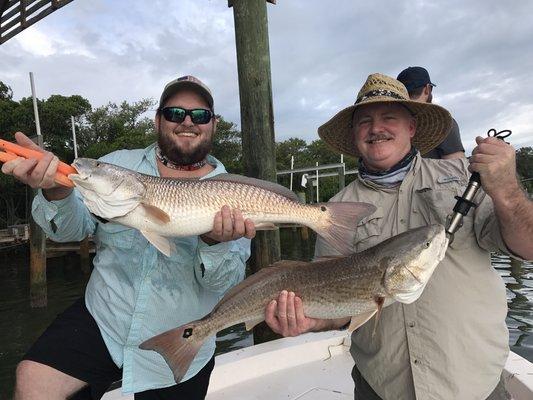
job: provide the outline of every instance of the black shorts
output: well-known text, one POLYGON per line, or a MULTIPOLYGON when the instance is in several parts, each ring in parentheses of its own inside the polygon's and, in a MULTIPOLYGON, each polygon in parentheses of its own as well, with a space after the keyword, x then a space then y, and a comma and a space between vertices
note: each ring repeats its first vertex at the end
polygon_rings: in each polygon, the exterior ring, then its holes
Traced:
MULTIPOLYGON (((66 374, 88 383, 89 386, 70 398, 78 400, 99 400, 112 384, 122 378, 122 369, 118 368, 112 359, 103 340, 98 327, 95 321, 88 311, 83 298, 77 301, 58 316, 32 346, 23 359, 37 362, 49 366, 66 374)), ((135 400, 162 400, 169 399, 176 400, 180 399, 201 400, 205 398, 211 373, 214 367, 214 356, 203 369, 194 377, 180 384, 166 388, 151 390, 135 394, 135 400)))

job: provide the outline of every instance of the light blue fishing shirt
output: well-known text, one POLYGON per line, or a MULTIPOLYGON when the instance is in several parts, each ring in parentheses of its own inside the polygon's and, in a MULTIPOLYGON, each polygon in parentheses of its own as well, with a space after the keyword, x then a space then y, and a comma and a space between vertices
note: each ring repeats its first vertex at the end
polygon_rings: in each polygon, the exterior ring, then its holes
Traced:
MULTIPOLYGON (((155 335, 202 317, 209 313, 226 291, 244 278, 246 261, 250 255, 250 240, 245 238, 209 246, 197 236, 169 239, 174 241, 177 252, 170 257, 166 257, 150 244, 138 230, 114 223, 100 223, 86 208, 78 191, 74 190, 66 199, 48 202, 41 193, 35 197, 32 208, 33 217, 51 239, 59 242, 80 241, 90 234, 95 235, 97 252, 93 262, 94 268, 87 286, 85 297, 87 308, 96 321, 109 351, 116 365, 123 368, 122 391, 127 393, 171 386, 175 384, 172 373, 162 357, 154 351, 139 350, 139 344, 155 335)), ((154 151, 155 144, 145 149, 118 151, 105 156, 101 160, 147 174, 159 176, 154 151)), ((204 367, 214 354, 215 340, 214 335, 202 347, 185 375, 184 380, 188 380, 204 367)), ((210 156, 207 161, 216 168, 203 178, 226 172, 221 162, 210 156)))

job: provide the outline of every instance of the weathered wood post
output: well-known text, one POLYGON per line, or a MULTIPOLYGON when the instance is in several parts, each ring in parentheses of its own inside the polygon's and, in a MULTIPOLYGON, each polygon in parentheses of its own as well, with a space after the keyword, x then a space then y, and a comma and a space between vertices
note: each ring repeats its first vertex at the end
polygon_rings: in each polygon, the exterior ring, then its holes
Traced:
MULTIPOLYGON (((44 233, 34 220, 30 215, 30 237, 29 241, 30 245, 30 303, 31 307, 47 307, 46 265, 46 238, 44 233)), ((43 148, 43 138, 41 134, 40 123, 34 81, 32 72, 30 72, 30 82, 33 101, 33 105, 37 137, 36 142, 39 147, 43 148)), ((37 194, 37 190, 32 190, 32 200, 37 194)))
MULTIPOLYGON (((47 289, 46 266, 46 238, 44 233, 38 224, 34 220, 30 214, 30 234, 29 238, 30 256, 30 305, 32 308, 45 307, 47 306, 47 289)), ((40 147, 43 147, 43 143, 42 136, 38 134, 36 142, 40 147)), ((37 195, 38 191, 34 189, 32 191, 32 199, 37 195)))
MULTIPOLYGON (((228 0, 228 6, 233 8, 234 16, 238 73, 243 151, 246 175, 253 177, 276 182, 275 138, 274 133, 271 79, 266 2, 262 0, 228 0)), ((260 268, 265 267, 280 259, 280 252, 279 231, 258 232, 252 243, 252 253, 250 263, 252 272, 257 272, 260 268)), ((272 337, 266 329, 254 329, 254 339, 256 343, 262 342, 272 337)), ((268 1, 275 4, 275 0, 268 1)))

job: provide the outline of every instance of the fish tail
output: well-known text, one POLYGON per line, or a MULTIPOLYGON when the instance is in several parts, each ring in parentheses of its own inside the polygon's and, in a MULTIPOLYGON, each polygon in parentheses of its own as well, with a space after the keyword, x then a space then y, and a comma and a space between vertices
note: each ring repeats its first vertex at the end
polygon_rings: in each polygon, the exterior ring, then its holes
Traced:
POLYGON ((316 205, 323 211, 327 211, 326 216, 321 226, 314 229, 319 235, 344 256, 353 252, 352 243, 351 244, 349 238, 353 237, 353 234, 358 223, 364 218, 372 214, 377 208, 369 203, 355 202, 332 202, 316 205))
POLYGON ((161 354, 171 369, 173 373, 176 383, 180 382, 187 371, 198 351, 202 345, 206 337, 198 337, 197 331, 201 321, 194 321, 153 337, 139 345, 139 348, 145 350, 153 350, 161 354))

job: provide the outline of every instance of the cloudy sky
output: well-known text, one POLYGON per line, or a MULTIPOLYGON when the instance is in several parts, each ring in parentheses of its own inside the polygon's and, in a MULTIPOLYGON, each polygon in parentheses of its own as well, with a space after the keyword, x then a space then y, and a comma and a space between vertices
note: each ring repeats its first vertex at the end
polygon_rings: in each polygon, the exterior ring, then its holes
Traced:
MULTIPOLYGON (((354 102, 357 91, 370 73, 379 72, 395 76, 406 66, 423 65, 429 70, 435 84, 434 101, 448 108, 459 124, 467 154, 473 148, 475 135, 484 135, 489 128, 513 130, 512 142, 517 148, 533 144, 533 2, 524 0, 413 0, 409 1, 387 0, 362 1, 354 0, 279 0, 277 5, 268 4, 269 30, 276 140, 299 137, 309 141, 317 138, 316 129, 339 110, 354 102)), ((240 123, 233 13, 225 0, 175 0, 171 1, 113 0, 75 0, 0 46, 0 80, 12 88, 16 100, 30 95, 28 71, 34 72, 38 98, 46 98, 53 94, 82 95, 95 107, 111 102, 134 101, 144 98, 157 98, 166 82, 178 76, 192 74, 204 80, 214 92, 217 111, 227 120, 240 123)))

